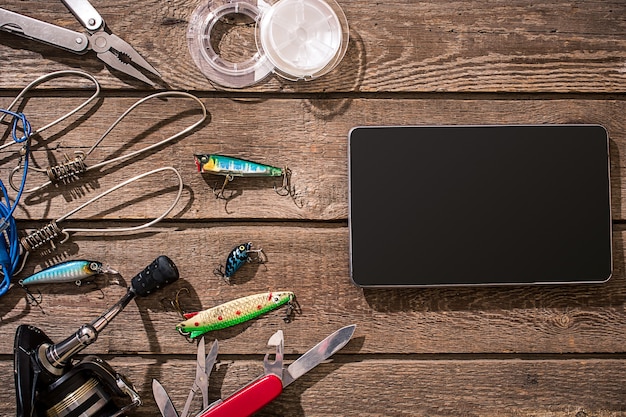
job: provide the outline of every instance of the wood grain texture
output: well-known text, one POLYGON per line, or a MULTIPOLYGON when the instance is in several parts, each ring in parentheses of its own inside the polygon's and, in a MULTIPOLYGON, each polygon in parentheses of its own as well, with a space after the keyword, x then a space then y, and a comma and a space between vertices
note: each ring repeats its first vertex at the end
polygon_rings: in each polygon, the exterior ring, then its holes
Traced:
MULTIPOLYGON (((624 70, 626 25, 622 18, 626 10, 622 1, 580 3, 576 2, 476 1, 417 2, 405 1, 370 2, 347 0, 340 3, 349 23, 351 36, 346 56, 334 72, 311 83, 293 83, 274 76, 249 91, 315 92, 346 91, 375 92, 431 91, 462 92, 585 92, 591 93, 622 91, 626 75, 624 70)), ((112 0, 97 7, 112 30, 132 45, 160 72, 171 89, 218 90, 223 89, 211 83, 194 65, 188 50, 186 36, 189 19, 199 2, 178 0, 169 2, 112 0)), ((82 57, 0 33, 0 58, 20 65, 4 65, 0 80, 0 87, 15 88, 15 82, 25 77, 65 68, 79 68, 97 75, 106 87, 121 88, 128 82, 139 88, 146 87, 117 72, 113 75, 94 55, 82 57)), ((43 7, 33 7, 32 3, 9 0, 2 4, 5 8, 76 30, 81 29, 66 9, 53 1, 47 1, 43 7)))
MULTIPOLYGON (((179 171, 183 181, 182 197, 164 221, 144 231, 121 233, 74 232, 54 249, 31 253, 15 281, 52 264, 71 259, 100 259, 121 273, 77 288, 73 283, 40 285, 41 308, 26 303, 25 294, 16 284, 0 302, 0 416, 14 416, 13 345, 17 325, 37 325, 56 343, 103 313, 125 294, 131 279, 161 253, 175 261, 182 279, 150 296, 136 299, 102 331, 97 341, 78 355, 98 354, 134 383, 144 402, 130 417, 159 415, 151 393, 151 379, 160 379, 180 411, 193 381, 196 348, 174 330, 181 317, 171 304, 177 295, 184 311, 199 310, 246 295, 273 290, 294 290, 302 312, 285 324, 283 308, 241 325, 207 334, 205 341, 220 340, 219 365, 210 378, 210 399, 224 398, 260 374, 268 338, 278 329, 284 330, 286 360, 292 361, 338 327, 356 323, 356 335, 344 349, 287 388, 260 416, 348 416, 625 417, 626 276, 624 271, 626 136, 625 108, 626 62, 626 3, 622 1, 588 2, 560 1, 339 1, 351 27, 347 54, 336 69, 315 81, 292 82, 273 75, 255 85, 235 91, 210 82, 192 63, 185 33, 198 0, 106 0, 94 3, 112 31, 127 41, 163 75, 161 90, 187 91, 201 98, 209 117, 194 131, 145 154, 91 171, 79 180, 25 195, 15 214, 21 234, 38 229, 120 182, 158 167, 171 166, 179 171), (399 289, 360 289, 350 281, 348 211, 348 133, 355 126, 370 125, 566 124, 601 124, 609 132, 614 276, 602 285, 399 289), (226 187, 230 200, 217 200, 212 191, 224 178, 196 172, 194 152, 225 154, 292 169, 295 198, 277 196, 272 179, 236 179, 226 187), (251 241, 266 252, 266 264, 245 264, 228 284, 212 273, 236 244, 251 241)), ((107 67, 92 53, 80 56, 0 31, 0 108, 6 108, 22 88, 40 76, 58 70, 76 69, 92 73, 103 87, 100 98, 74 116, 32 138, 32 166, 44 169, 92 146, 126 109, 156 90, 107 67)), ((159 215, 176 197, 177 178, 165 172, 151 176, 90 205, 60 222, 62 228, 104 228, 136 226, 159 215)), ((147 101, 116 126, 86 160, 88 166, 137 150, 168 137, 197 121, 201 111, 193 100, 169 99, 147 101)), ((89 98, 93 88, 86 80, 73 77, 52 80, 38 87, 19 107, 37 129, 89 98)), ((59 1, 5 0, 1 7, 79 31, 80 25, 59 1)), ((219 49, 232 60, 243 59, 246 47, 254 44, 254 29, 235 20, 226 24, 219 49)), ((0 178, 6 184, 19 159, 17 144, 0 149, 0 178)), ((411 185, 411 178, 394 178, 392 164, 376 174, 411 185)), ((0 145, 11 141, 7 120, 0 123, 0 145)), ((46 175, 30 170, 28 187, 40 184, 46 175)), ((413 254, 404 260, 408 274, 420 256, 413 254)), ((384 190, 372 190, 372 198, 389 199, 384 190)), ((462 211, 455 220, 462 234, 462 211)))
MULTIPOLYGON (((88 199, 133 176, 163 166, 172 166, 180 171, 185 185, 184 195, 171 217, 186 219, 283 219, 346 220, 348 215, 348 134, 353 127, 366 125, 514 124, 577 123, 601 124, 607 129, 610 141, 613 218, 624 219, 625 195, 621 179, 626 142, 626 127, 623 118, 626 108, 622 100, 552 99, 540 100, 422 99, 272 99, 251 101, 211 97, 201 99, 210 113, 205 122, 193 132, 146 154, 92 171, 81 180, 65 186, 49 187, 26 197, 19 218, 54 220, 88 199), (216 200, 211 189, 221 187, 223 177, 198 173, 193 161, 193 153, 221 153, 292 169, 295 198, 282 198, 271 190, 281 180, 269 179, 236 179, 227 186, 230 201, 216 200)), ((144 148, 177 133, 200 119, 199 107, 193 100, 174 98, 166 102, 154 99, 144 103, 118 124, 86 160, 88 166, 144 148)), ((63 162, 65 153, 72 157, 76 151, 86 152, 123 112, 144 96, 133 97, 105 97, 92 109, 42 133, 32 144, 33 163, 42 168, 63 162)), ((99 218, 157 217, 146 208, 169 204, 173 196, 177 180, 170 175, 151 177, 123 189, 123 194, 136 203, 131 213, 103 211, 102 207, 112 208, 105 200, 76 214, 72 219, 99 218)), ((23 108, 32 115, 32 126, 42 126, 80 103, 78 98, 62 97, 31 98, 23 108), (51 107, 59 112, 42 111, 51 107)), ((0 171, 6 179, 18 162, 17 145, 0 152, 3 162, 0 171)), ((28 187, 35 187, 47 179, 45 175, 33 173, 29 176, 28 187)), ((392 158, 385 172, 372 171, 372 175, 393 175, 392 158)), ((0 104, 8 105, 13 97, 0 97, 0 104)), ((412 182, 410 178, 398 178, 394 181, 412 182)), ((380 150, 387 154, 402 150, 380 150)), ((373 197, 385 191, 372 191, 373 197)))
MULTIPOLYGON (((432 360, 406 357, 374 358, 362 359, 357 356, 341 354, 314 369, 285 389, 282 395, 260 412, 258 416, 333 416, 338 414, 348 416, 376 416, 383 415, 406 416, 424 415, 441 417, 458 416, 532 416, 537 414, 537 409, 546 410, 541 414, 557 417, 573 417, 590 416, 605 417, 621 415, 624 405, 624 388, 619 380, 625 370, 623 361, 588 358, 583 360, 512 360, 490 359, 465 360, 445 359, 432 360)), ((162 382, 176 407, 181 411, 193 379, 194 360, 180 358, 132 356, 107 358, 110 364, 123 373, 134 375, 134 387, 140 392, 150 393, 153 377, 162 382), (184 386, 171 382, 174 378, 184 386)), ((229 395, 262 373, 261 356, 247 359, 238 359, 227 355, 219 358, 209 382, 209 397, 214 400, 229 395)), ((160 414, 151 396, 147 393, 144 404, 132 414, 139 416, 154 416, 160 414)), ((1 390, 0 403, 7 415, 11 415, 14 399, 10 390, 1 390)), ((8 374, 11 370, 7 364, 0 364, 0 372, 8 374)), ((202 404, 196 399, 191 410, 199 410, 202 404)))

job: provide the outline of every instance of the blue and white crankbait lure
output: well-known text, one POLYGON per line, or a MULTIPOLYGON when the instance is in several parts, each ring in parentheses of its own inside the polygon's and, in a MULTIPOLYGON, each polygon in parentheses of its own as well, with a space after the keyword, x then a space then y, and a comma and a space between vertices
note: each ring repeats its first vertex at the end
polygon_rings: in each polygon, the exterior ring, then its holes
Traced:
POLYGON ((80 286, 83 280, 99 274, 119 274, 119 272, 97 261, 83 260, 72 260, 55 265, 38 272, 23 280, 19 281, 20 285, 25 286, 36 284, 53 283, 58 283, 75 282, 76 285, 80 286))
POLYGON ((214 271, 215 274, 221 276, 228 282, 230 282, 230 278, 245 262, 252 262, 251 253, 257 253, 257 263, 263 263, 263 260, 260 255, 262 253, 262 249, 252 249, 252 242, 243 243, 233 248, 226 259, 225 266, 221 264, 214 271))

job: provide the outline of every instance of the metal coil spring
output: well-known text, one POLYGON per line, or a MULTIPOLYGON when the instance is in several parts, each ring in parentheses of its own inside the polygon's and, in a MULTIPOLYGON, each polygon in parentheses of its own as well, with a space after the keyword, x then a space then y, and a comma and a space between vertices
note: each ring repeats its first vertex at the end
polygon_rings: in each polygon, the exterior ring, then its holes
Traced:
POLYGON ((65 158, 65 163, 50 167, 46 171, 48 176, 52 182, 59 182, 68 183, 77 179, 79 174, 83 173, 87 170, 87 166, 84 161, 85 157, 85 153, 80 153, 72 159, 66 154, 64 154, 65 158))
POLYGON ((26 251, 31 252, 49 242, 51 243, 60 236, 63 235, 64 242, 67 238, 67 234, 60 229, 54 220, 47 225, 31 233, 27 236, 23 237, 20 241, 23 247, 26 251))

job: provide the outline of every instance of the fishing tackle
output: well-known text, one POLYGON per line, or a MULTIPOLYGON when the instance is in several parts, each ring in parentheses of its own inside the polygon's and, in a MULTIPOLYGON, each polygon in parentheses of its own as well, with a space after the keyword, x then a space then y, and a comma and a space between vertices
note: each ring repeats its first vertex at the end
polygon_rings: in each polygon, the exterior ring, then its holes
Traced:
MULTIPOLYGON (((291 305, 294 301, 295 297, 294 293, 289 291, 281 291, 256 294, 236 299, 203 311, 183 314, 183 317, 187 319, 176 325, 176 329, 184 336, 190 339, 193 339, 207 332, 233 326, 257 317, 265 313, 275 309, 285 304, 291 305)), ((288 314, 292 313, 295 309, 288 307, 288 314)))
POLYGON ((194 160, 199 172, 225 176, 224 183, 219 191, 214 193, 217 198, 225 199, 224 192, 226 185, 236 177, 282 177, 282 185, 279 187, 273 186, 276 193, 282 196, 293 196, 293 190, 291 184, 291 171, 288 167, 280 168, 233 157, 215 154, 194 154, 194 160))
POLYGON ((252 250, 252 242, 243 243, 233 248, 226 259, 225 266, 221 264, 214 270, 214 274, 223 277, 229 284, 230 278, 243 264, 252 262, 251 253, 256 253, 256 256, 258 263, 264 263, 264 261, 260 255, 263 251, 262 248, 252 250))
POLYGON ((174 167, 162 167, 133 177, 119 184, 100 194, 43 227, 22 238, 20 242, 25 251, 31 252, 39 248, 49 242, 54 248, 54 241, 58 239, 61 244, 68 240, 70 232, 106 233, 113 232, 128 232, 135 231, 146 228, 153 225, 161 220, 171 212, 180 199, 183 189, 183 182, 180 174, 174 167), (78 228, 69 228, 61 229, 57 224, 69 217, 90 204, 114 191, 149 175, 164 171, 172 171, 176 176, 178 180, 178 192, 173 202, 161 215, 154 219, 141 225, 128 227, 102 229, 78 228))
POLYGON ((35 284, 54 283, 59 283, 74 282, 78 286, 82 285, 82 280, 101 274, 114 274, 118 276, 119 272, 97 261, 83 260, 73 260, 57 264, 36 273, 25 279, 19 281, 19 285, 26 286, 35 284))
POLYGON ((51 417, 117 417, 127 415, 129 410, 141 404, 141 397, 130 381, 97 356, 88 355, 77 361, 75 356, 96 341, 103 330, 135 297, 145 297, 179 279, 177 266, 167 256, 161 255, 132 279, 125 295, 115 304, 94 320, 81 326, 78 330, 64 340, 54 343, 41 329, 29 324, 20 324, 15 332, 13 364, 16 399, 16 417, 46 416, 51 417))
MULTIPOLYGON (((156 93, 139 100, 126 110, 107 130, 92 146, 87 152, 80 151, 76 151, 74 157, 64 153, 64 162, 60 164, 46 168, 30 168, 39 172, 45 172, 49 180, 36 187, 25 191, 27 193, 31 193, 42 189, 53 183, 61 183, 66 184, 75 181, 83 174, 110 164, 135 157, 168 143, 188 133, 204 122, 207 116, 207 111, 202 101, 192 94, 180 91, 165 91, 156 93), (140 105, 149 100, 164 97, 180 97, 192 99, 198 103, 202 111, 202 117, 196 122, 177 133, 167 138, 138 150, 88 166, 85 161, 89 155, 93 152, 108 135, 127 115, 140 105)), ((13 176, 22 169, 21 160, 17 167, 14 168, 9 178, 10 185, 16 190, 16 186, 13 182, 13 176)))
MULTIPOLYGON (((30 149, 31 136, 41 132, 73 115, 89 104, 99 95, 100 87, 96 79, 89 74, 79 71, 68 70, 51 73, 38 78, 25 87, 12 102, 7 109, 0 109, 0 124, 8 114, 14 118, 11 124, 13 142, 8 142, 0 146, 0 151, 15 143, 23 144, 19 154, 18 166, 23 164, 23 172, 19 187, 11 185, 17 192, 12 205, 4 183, 0 180, 0 187, 5 203, 0 203, 0 215, 2 219, 0 226, 0 260, 2 280, 0 287, 0 296, 5 294, 9 289, 12 276, 18 273, 24 265, 19 263, 21 253, 16 223, 13 214, 20 201, 24 191, 29 168, 28 164, 30 149), (51 79, 64 76, 76 76, 88 78, 95 84, 95 92, 92 96, 77 107, 54 121, 34 131, 23 113, 11 109, 32 89, 38 85, 51 79), (17 133, 20 122, 23 134, 20 138, 17 133)), ((11 184, 13 172, 9 178, 11 184)), ((27 292, 31 298, 33 295, 27 292)))

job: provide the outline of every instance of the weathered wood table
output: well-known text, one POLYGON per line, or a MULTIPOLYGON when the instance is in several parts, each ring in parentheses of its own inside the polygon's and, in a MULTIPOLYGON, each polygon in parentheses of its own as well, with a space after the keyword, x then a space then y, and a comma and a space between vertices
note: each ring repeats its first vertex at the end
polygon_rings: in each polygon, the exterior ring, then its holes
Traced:
MULTIPOLYGON (((189 17, 200 1, 107 0, 94 3, 113 32, 128 42, 161 73, 164 84, 158 90, 190 91, 204 103, 210 116, 192 132, 150 152, 93 170, 81 179, 24 195, 14 215, 22 235, 61 217, 103 191, 135 175, 169 165, 179 171, 184 183, 180 201, 166 218, 150 228, 128 233, 74 232, 54 249, 31 254, 14 282, 52 264, 71 259, 95 259, 120 271, 119 284, 97 280, 98 285, 50 284, 40 286, 40 307, 29 305, 18 285, 0 299, 0 415, 16 415, 13 376, 13 340, 18 324, 33 324, 58 342, 105 311, 123 295, 132 277, 161 254, 175 261, 182 279, 152 296, 134 300, 79 357, 90 353, 100 356, 134 383, 144 402, 129 415, 154 416, 160 414, 152 396, 152 378, 160 379, 180 411, 194 379, 196 348, 174 330, 181 317, 171 304, 177 293, 185 312, 207 308, 242 296, 272 290, 294 290, 302 310, 291 323, 283 322, 283 308, 245 324, 207 334, 207 343, 219 339, 218 365, 211 376, 208 395, 213 399, 224 398, 260 374, 268 339, 278 328, 284 330, 286 360, 290 362, 335 329, 354 322, 358 326, 352 341, 341 351, 287 388, 281 396, 258 414, 268 416, 626 416, 626 276, 624 272, 624 168, 626 149, 626 3, 622 1, 588 2, 546 1, 339 1, 351 28, 347 53, 337 68, 317 80, 294 82, 273 76, 244 89, 227 89, 211 83, 191 61, 186 38, 189 17), (349 275, 347 133, 358 125, 539 124, 548 123, 598 123, 609 130, 614 231, 614 275, 603 285, 362 290, 351 283, 349 275), (215 199, 212 188, 223 179, 196 172, 193 153, 220 153, 291 168, 294 198, 277 196, 273 179, 237 179, 228 185, 230 200, 215 199), (236 244, 250 241, 265 251, 267 263, 244 265, 229 284, 212 273, 236 244)), ((80 56, 0 31, 0 108, 6 108, 23 87, 38 77, 54 71, 72 69, 93 73, 103 88, 98 100, 72 117, 32 138, 32 166, 44 168, 79 150, 86 152, 127 108, 156 90, 104 65, 93 53, 80 56)), ((146 177, 62 220, 62 228, 132 227, 156 217, 177 197, 177 179, 168 171, 146 177)), ((193 99, 149 100, 127 116, 86 159, 88 165, 123 155, 173 135, 202 116, 193 99)), ((34 128, 43 126, 89 97, 94 89, 87 80, 75 77, 52 80, 32 91, 22 108, 34 128)), ((81 27, 60 1, 5 0, 1 7, 79 31, 81 27)), ((254 48, 254 28, 234 18, 222 37, 224 51, 247 53, 254 48)), ((20 145, 9 146, 1 150, 0 177, 7 187, 11 171, 18 165, 20 145)), ((32 188, 45 180, 44 174, 30 170, 27 184, 32 188)), ((393 165, 371 175, 390 175, 390 180, 410 183, 412 178, 393 178, 393 165)), ((398 198, 373 188, 372 199, 398 198)), ((406 260, 407 274, 419 259, 418 252, 406 260)), ((12 141, 4 121, 2 143, 12 141)), ((462 228, 462 213, 454 221, 462 228)))

